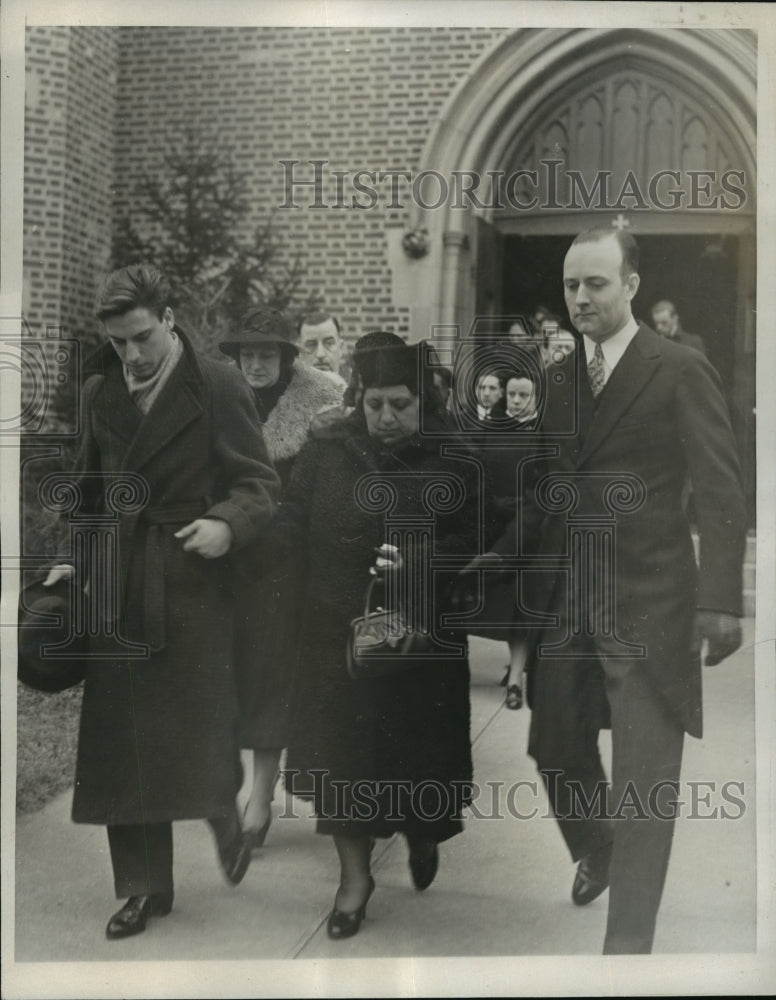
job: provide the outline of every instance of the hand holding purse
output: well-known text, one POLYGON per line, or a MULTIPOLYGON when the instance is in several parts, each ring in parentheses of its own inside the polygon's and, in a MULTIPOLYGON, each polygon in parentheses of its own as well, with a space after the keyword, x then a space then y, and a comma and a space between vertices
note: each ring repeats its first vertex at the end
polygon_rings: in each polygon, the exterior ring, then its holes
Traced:
POLYGON ((431 662, 438 661, 439 654, 429 632, 415 631, 400 611, 380 608, 371 609, 375 584, 379 582, 375 579, 368 584, 364 615, 351 621, 346 654, 346 667, 351 678, 356 680, 386 676, 426 666, 431 662))

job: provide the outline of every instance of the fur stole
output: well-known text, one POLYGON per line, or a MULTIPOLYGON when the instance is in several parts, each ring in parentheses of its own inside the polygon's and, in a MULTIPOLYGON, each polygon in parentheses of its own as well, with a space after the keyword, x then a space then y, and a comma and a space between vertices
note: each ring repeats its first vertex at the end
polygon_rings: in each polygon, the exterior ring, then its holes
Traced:
POLYGON ((295 359, 292 366, 292 377, 288 387, 271 411, 267 420, 262 426, 263 436, 270 457, 274 462, 295 458, 310 436, 310 425, 316 414, 322 409, 341 404, 346 384, 340 377, 331 373, 323 372, 295 359))

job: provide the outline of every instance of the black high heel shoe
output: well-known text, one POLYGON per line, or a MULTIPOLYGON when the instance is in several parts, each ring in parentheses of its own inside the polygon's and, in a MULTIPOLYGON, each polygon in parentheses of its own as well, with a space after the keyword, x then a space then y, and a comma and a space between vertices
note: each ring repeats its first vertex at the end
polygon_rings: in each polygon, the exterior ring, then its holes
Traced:
POLYGON ((272 816, 271 811, 266 821, 261 828, 255 830, 251 829, 244 829, 244 836, 249 846, 249 850, 255 850, 263 846, 268 832, 272 822, 272 816))
POLYGON ((521 708, 523 703, 523 698, 522 691, 519 685, 508 685, 506 694, 505 701, 507 709, 517 710, 521 708))
POLYGON ((327 923, 327 934, 332 939, 339 940, 354 936, 359 930, 366 913, 366 906, 375 888, 374 878, 370 875, 367 897, 358 909, 350 914, 334 908, 330 914, 327 923))
POLYGON ((419 891, 427 889, 433 882, 438 871, 439 859, 438 847, 435 842, 429 846, 429 842, 423 841, 408 841, 409 847, 409 865, 414 887, 419 891))
POLYGON ((230 884, 235 886, 241 882, 248 869, 251 859, 250 845, 242 830, 236 809, 231 817, 216 817, 208 820, 215 837, 220 865, 224 875, 230 884))

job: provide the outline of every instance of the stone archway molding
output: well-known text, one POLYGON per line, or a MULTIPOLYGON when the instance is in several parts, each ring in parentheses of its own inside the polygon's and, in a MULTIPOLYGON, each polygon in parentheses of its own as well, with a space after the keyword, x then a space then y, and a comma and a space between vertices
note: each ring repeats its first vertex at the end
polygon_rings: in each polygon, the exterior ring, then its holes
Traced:
MULTIPOLYGON (((519 30, 480 58, 450 97, 432 127, 419 164, 419 171, 435 171, 449 179, 455 171, 482 171, 499 168, 515 136, 537 111, 579 76, 627 56, 636 58, 669 76, 693 81, 714 109, 742 162, 754 177, 756 138, 756 48, 750 32, 721 29, 532 29, 519 30)), ((414 227, 426 227, 433 246, 441 247, 442 259, 425 288, 430 298, 422 312, 442 324, 455 324, 457 313, 458 279, 465 262, 467 238, 471 230, 471 209, 453 208, 450 199, 438 209, 413 208, 414 227)))

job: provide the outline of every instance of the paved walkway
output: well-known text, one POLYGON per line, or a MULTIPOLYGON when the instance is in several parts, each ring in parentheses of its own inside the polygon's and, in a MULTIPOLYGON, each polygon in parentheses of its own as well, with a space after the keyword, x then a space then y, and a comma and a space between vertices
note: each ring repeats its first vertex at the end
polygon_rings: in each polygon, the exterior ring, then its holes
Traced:
MULTIPOLYGON (((16 829, 16 962, 115 962, 272 959, 388 958, 399 956, 599 956, 605 928, 606 895, 586 908, 574 907, 569 896, 574 870, 539 789, 533 763, 525 754, 529 712, 505 710, 500 680, 505 646, 483 640, 472 640, 472 726, 476 779, 482 788, 479 817, 468 818, 465 833, 442 846, 440 872, 434 885, 423 894, 412 890, 403 839, 378 842, 373 869, 377 885, 361 933, 346 942, 329 942, 324 926, 337 886, 338 865, 329 839, 317 836, 307 807, 277 791, 273 827, 242 884, 234 890, 221 879, 209 830, 202 821, 175 824, 176 899, 171 916, 152 920, 145 934, 120 942, 107 942, 103 928, 115 905, 106 836, 102 828, 72 825, 69 818, 71 793, 60 796, 39 812, 20 819, 16 829), (515 816, 533 809, 539 812, 532 820, 515 816)), ((673 854, 655 942, 655 954, 752 952, 756 948, 753 689, 752 626, 746 621, 745 647, 724 666, 705 669, 706 739, 687 741, 683 771, 683 817, 677 824, 673 854), (719 818, 722 809, 735 816, 736 820, 719 818), (716 782, 713 789, 690 782, 716 782)), ((269 987, 248 978, 243 995, 272 995, 269 987)), ((414 993, 417 984, 394 982, 385 991, 414 993)), ((511 993, 522 991, 513 973, 511 993)))

